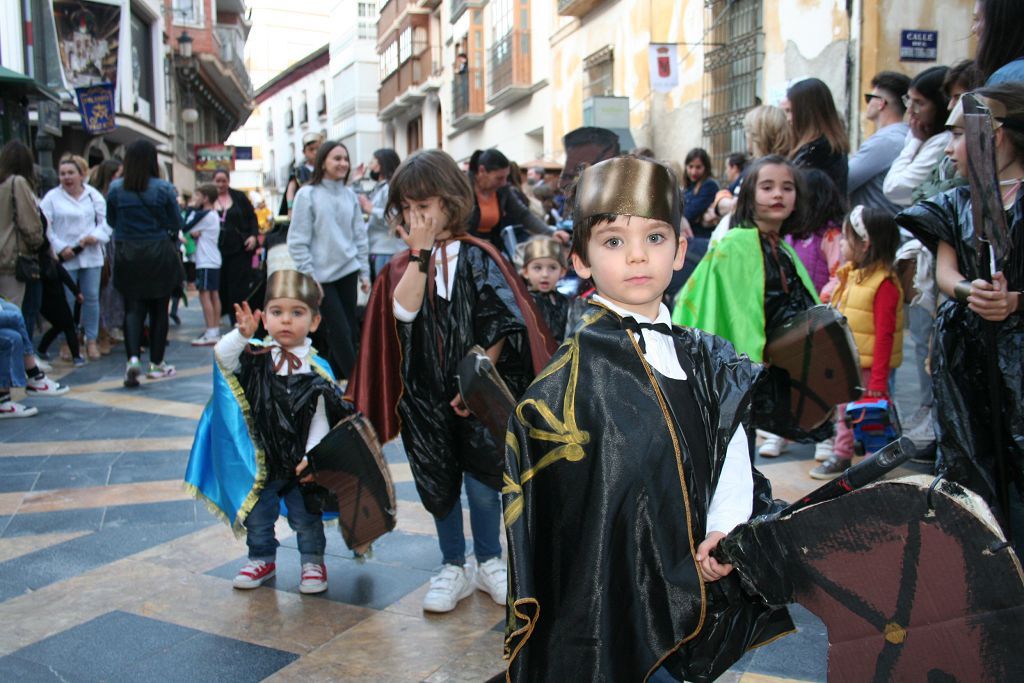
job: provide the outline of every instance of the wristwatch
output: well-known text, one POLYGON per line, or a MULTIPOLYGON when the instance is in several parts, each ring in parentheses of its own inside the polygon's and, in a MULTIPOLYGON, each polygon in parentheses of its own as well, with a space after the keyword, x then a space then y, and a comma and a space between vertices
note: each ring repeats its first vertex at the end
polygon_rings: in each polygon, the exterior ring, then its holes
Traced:
POLYGON ((411 249, 409 259, 410 262, 418 262, 420 272, 426 274, 429 272, 429 266, 430 256, 429 252, 425 254, 419 249, 411 249))

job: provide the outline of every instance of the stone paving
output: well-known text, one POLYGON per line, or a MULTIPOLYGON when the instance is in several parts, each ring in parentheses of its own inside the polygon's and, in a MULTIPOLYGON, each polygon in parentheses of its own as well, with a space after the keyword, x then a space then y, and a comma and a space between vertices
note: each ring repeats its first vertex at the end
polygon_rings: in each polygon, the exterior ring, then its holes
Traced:
MULTIPOLYGON (((38 417, 0 422, 0 674, 0 681, 291 681, 416 682, 483 681, 500 671, 504 609, 478 591, 449 615, 427 615, 420 610, 428 579, 441 562, 432 519, 419 502, 400 441, 385 446, 399 500, 399 528, 376 544, 373 559, 357 564, 334 530, 328 530, 329 592, 316 597, 298 594, 298 556, 294 538, 282 519, 277 532, 282 541, 276 578, 257 591, 233 591, 230 580, 245 558, 246 546, 185 492, 181 481, 197 419, 209 395, 212 351, 188 345, 202 325, 195 298, 173 331, 167 360, 177 366, 178 376, 130 390, 122 388, 123 348, 78 370, 56 363, 54 374, 74 388, 62 397, 27 401, 40 409, 38 417)), ((719 680, 748 683, 825 680, 827 640, 823 623, 798 606, 793 611, 800 632, 753 651, 719 680)), ((810 447, 800 446, 771 461, 758 463, 782 498, 792 499, 816 486, 805 472, 813 465, 810 447)), ((913 409, 915 386, 902 384, 898 396, 913 409)), ((913 381, 913 372, 900 370, 899 381, 913 381)))

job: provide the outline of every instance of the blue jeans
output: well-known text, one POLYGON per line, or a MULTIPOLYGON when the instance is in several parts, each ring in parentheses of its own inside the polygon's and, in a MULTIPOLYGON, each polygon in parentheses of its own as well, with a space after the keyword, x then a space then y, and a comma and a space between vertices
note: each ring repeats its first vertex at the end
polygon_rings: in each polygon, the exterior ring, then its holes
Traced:
MULTIPOLYGON (((99 298, 102 267, 92 267, 67 271, 71 278, 78 284, 84 299, 82 306, 81 324, 87 341, 95 341, 98 335, 99 321, 99 298)), ((75 298, 69 289, 65 288, 65 292, 69 307, 74 311, 75 298)))
MULTIPOLYGON (((274 527, 280 513, 281 490, 292 482, 284 480, 277 480, 267 482, 254 506, 245 521, 249 559, 274 562, 279 544, 276 539, 274 527)), ((286 492, 283 499, 287 508, 287 517, 289 525, 297 536, 297 543, 302 563, 322 564, 326 543, 326 539, 321 514, 308 513, 302 496, 300 487, 296 485, 286 492)))
POLYGON ((26 384, 25 364, 24 356, 33 352, 31 340, 26 329, 21 311, 17 306, 7 300, 0 300, 0 390, 7 390, 13 386, 20 387, 26 384))
POLYGON ((42 305, 42 284, 38 281, 30 283, 26 283, 25 293, 23 299, 21 308, 23 315, 26 329, 31 337, 35 332, 42 305))
MULTIPOLYGON (((466 494, 469 502, 471 527, 473 537, 474 551, 478 564, 482 564, 488 560, 502 555, 499 537, 501 521, 501 500, 498 492, 466 474, 464 478, 466 494)), ((466 547, 461 502, 459 499, 448 514, 440 518, 434 517, 444 563, 462 567, 465 563, 466 547)))
POLYGON ((921 405, 926 406, 932 406, 934 402, 931 377, 926 368, 930 350, 930 341, 935 320, 932 314, 926 309, 916 305, 908 305, 906 309, 909 331, 915 346, 915 366, 918 376, 921 405))

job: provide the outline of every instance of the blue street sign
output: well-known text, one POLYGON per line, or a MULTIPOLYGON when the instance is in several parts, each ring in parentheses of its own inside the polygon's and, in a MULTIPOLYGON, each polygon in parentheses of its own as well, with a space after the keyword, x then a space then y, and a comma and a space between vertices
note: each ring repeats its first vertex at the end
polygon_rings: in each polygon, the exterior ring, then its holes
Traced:
POLYGON ((937 49, 938 31, 922 30, 901 30, 900 55, 900 61, 915 61, 922 62, 937 61, 937 49))

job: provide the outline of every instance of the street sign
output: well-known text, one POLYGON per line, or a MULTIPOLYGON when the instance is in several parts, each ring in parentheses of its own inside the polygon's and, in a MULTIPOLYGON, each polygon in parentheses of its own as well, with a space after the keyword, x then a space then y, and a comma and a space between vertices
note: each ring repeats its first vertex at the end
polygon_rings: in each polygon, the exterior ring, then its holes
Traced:
POLYGON ((932 62, 937 61, 937 49, 938 31, 926 30, 901 30, 900 47, 900 61, 932 62))

